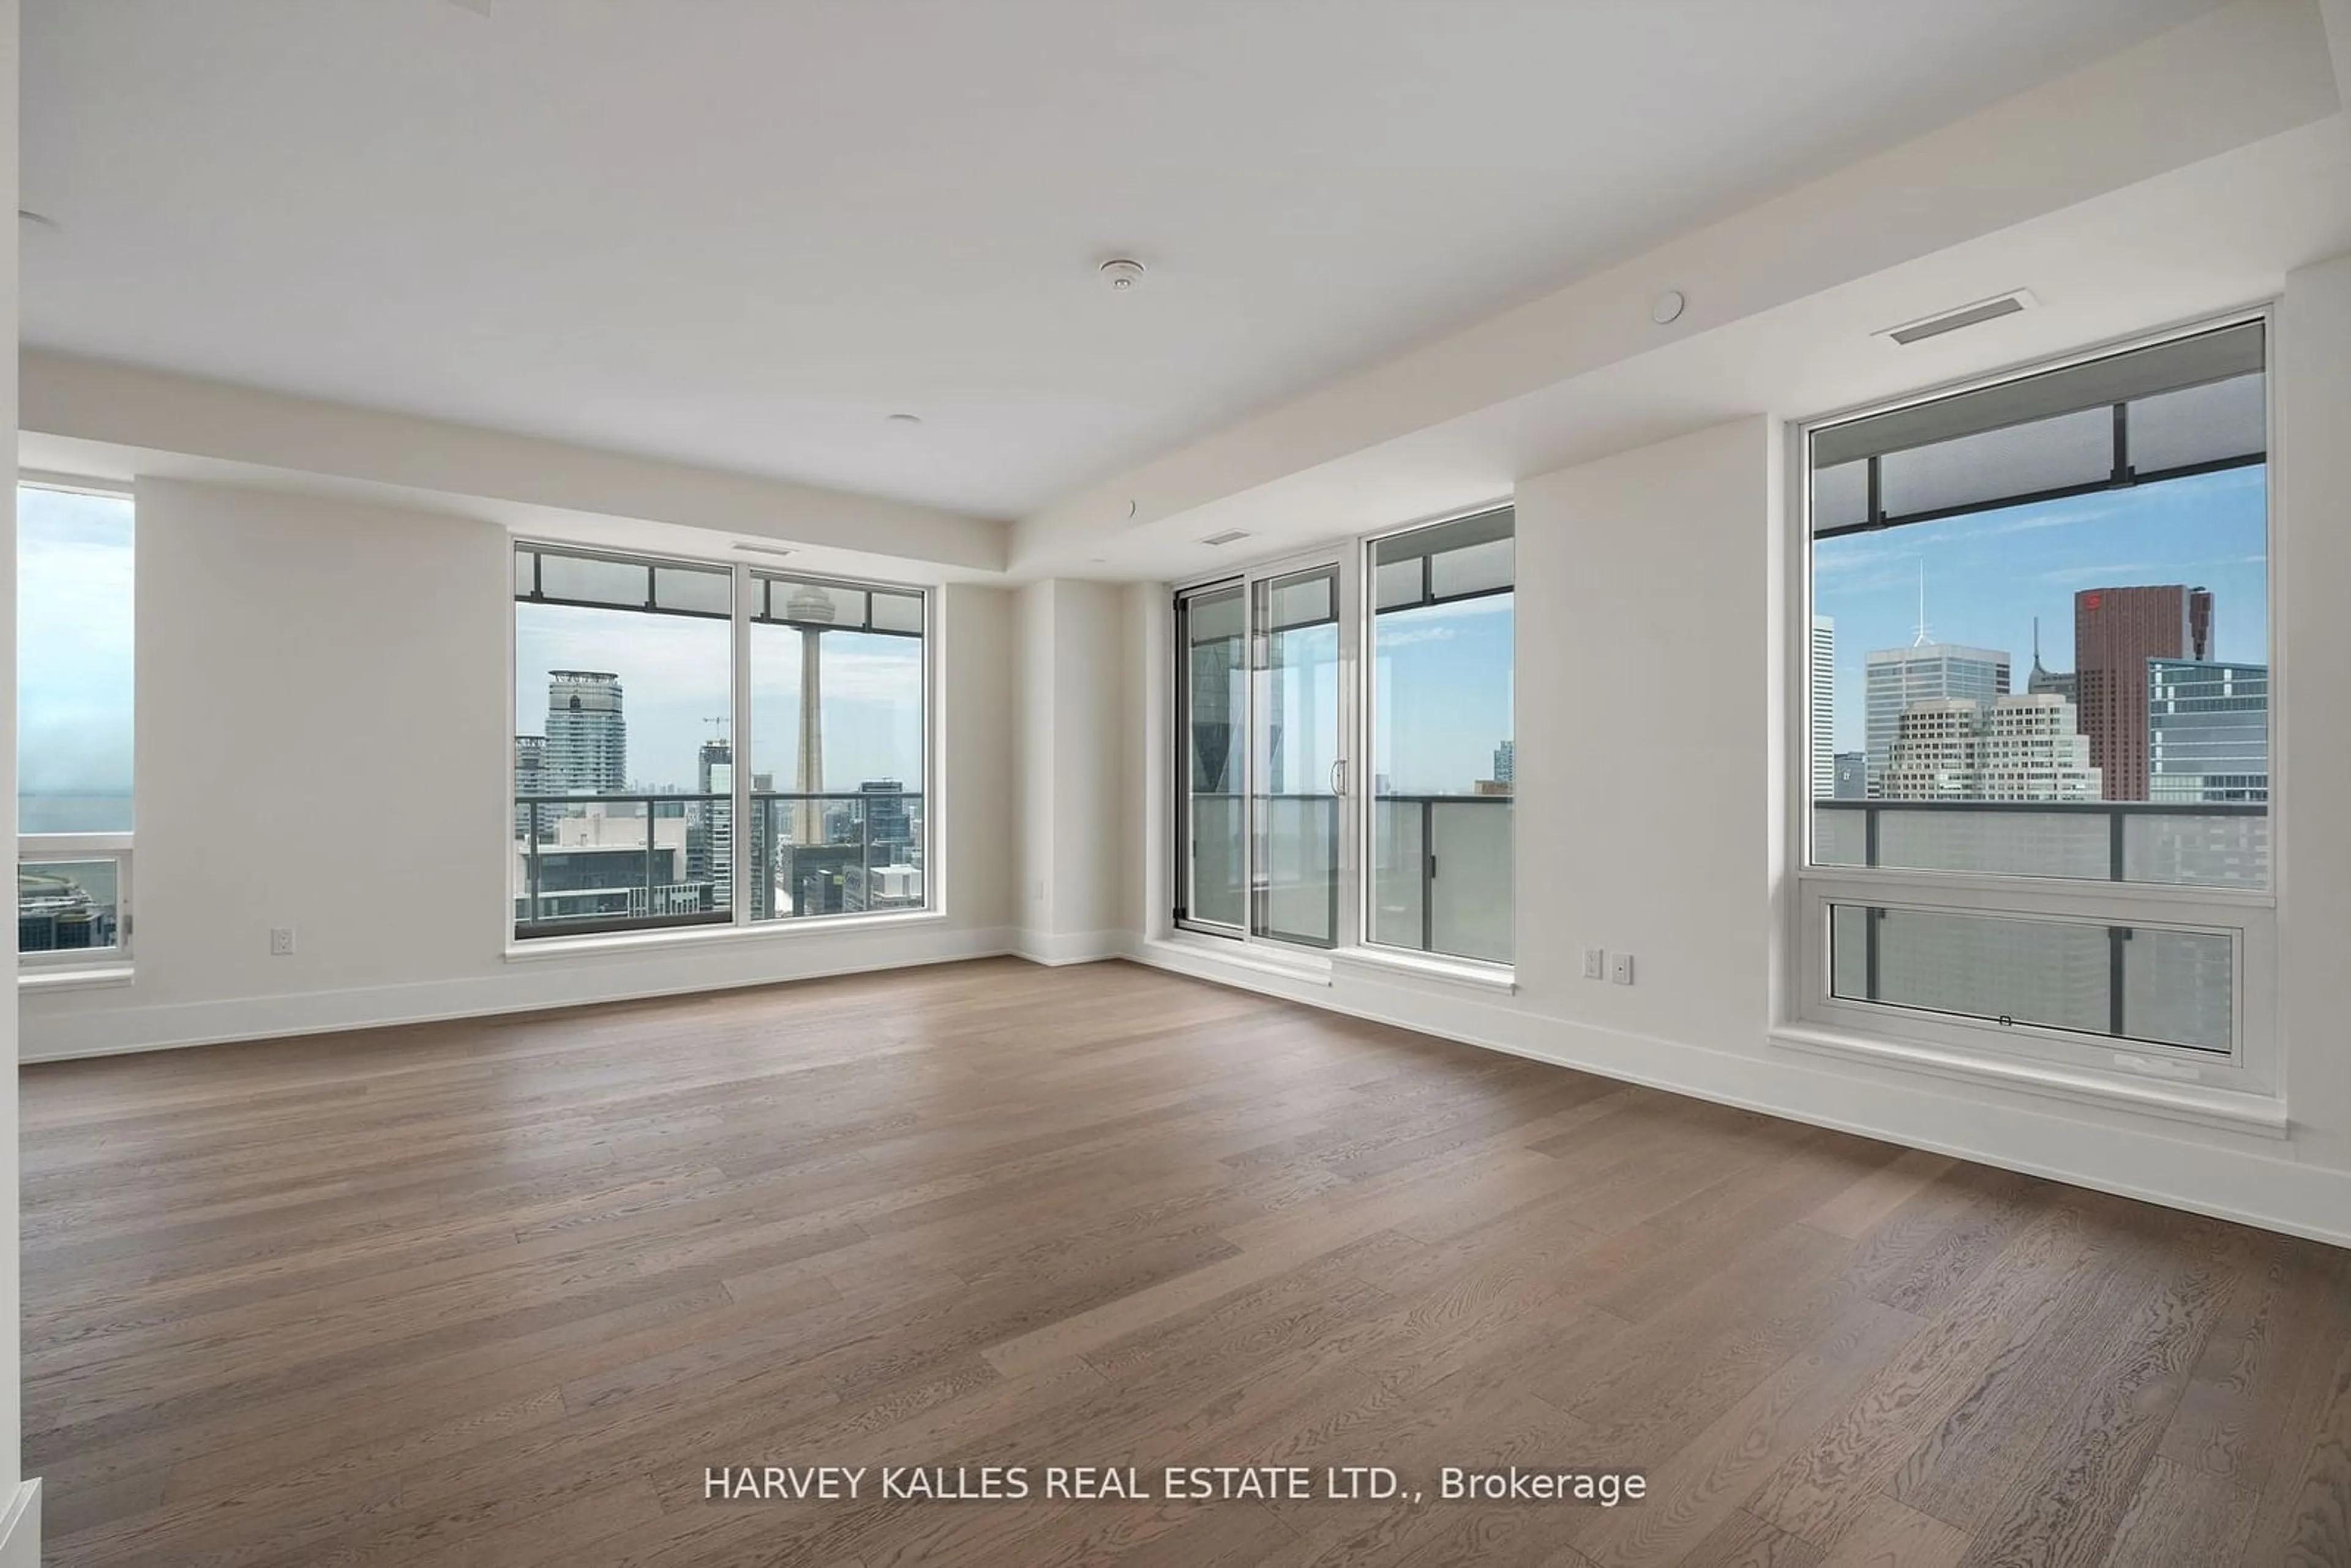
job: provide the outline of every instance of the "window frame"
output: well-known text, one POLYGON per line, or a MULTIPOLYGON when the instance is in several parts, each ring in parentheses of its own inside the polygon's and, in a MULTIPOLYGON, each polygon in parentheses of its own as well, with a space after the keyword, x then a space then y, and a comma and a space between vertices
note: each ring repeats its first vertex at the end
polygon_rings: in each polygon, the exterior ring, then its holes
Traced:
MULTIPOLYGON (((1362 746, 1364 786, 1357 793, 1356 854, 1362 872, 1358 878, 1356 947, 1386 957, 1467 968, 1492 976, 1513 976, 1516 971, 1518 857, 1515 785, 1504 809, 1509 813, 1511 883, 1511 960, 1502 961, 1379 942, 1374 936, 1375 824, 1371 808, 1375 779, 1377 678, 1378 550, 1382 543, 1419 532, 1507 513, 1510 515, 1511 573, 1510 587, 1439 595, 1434 590, 1435 552, 1422 553, 1422 593, 1413 604, 1388 606, 1389 611, 1440 607, 1510 594, 1513 601, 1511 740, 1516 741, 1516 595, 1519 590, 1516 496, 1362 536, 1356 542, 1361 574, 1357 733, 1362 746)), ((1425 882, 1422 891, 1424 932, 1433 929, 1433 890, 1425 882)), ((1425 863, 1432 852, 1426 836, 1421 848, 1425 863)))
MULTIPOLYGON (((2276 656, 2282 642, 2279 421, 2275 304, 2262 301, 1797 421, 1787 424, 1785 615, 1784 837, 1789 891, 1784 898, 1782 1027, 1823 1031, 1844 1048, 1900 1061, 1921 1048, 1988 1069, 2059 1070, 2139 1091, 2151 1082, 2277 1100, 2282 1096, 2276 1019, 2278 890, 2285 857, 2288 813, 2281 764, 2288 722, 2283 678, 2276 656), (1811 717, 1813 600, 1813 436, 1822 429, 2254 321, 2262 327, 2265 443, 2263 500, 2271 779, 2268 816, 2271 873, 2265 887, 2253 889, 1815 863, 1811 717), (2226 935, 2231 942, 2231 1044, 2229 1051, 2105 1036, 2036 1024, 1975 1019, 1892 1003, 1839 998, 1833 994, 1829 905, 1854 903, 1931 913, 2004 915, 2226 935)), ((1882 525, 1893 529, 1948 514, 1926 514, 1882 525)), ((1996 510, 2053 498, 2036 496, 2004 500, 1996 510)))
MULTIPOLYGON (((509 853, 514 839, 517 652, 517 607, 526 602, 575 603, 565 600, 527 600, 514 591, 516 552, 543 550, 651 568, 664 566, 726 571, 730 579, 730 613, 723 618, 705 613, 590 603, 579 607, 644 614, 687 614, 728 624, 730 666, 729 731, 731 758, 747 758, 755 741, 752 710, 750 626, 764 622, 751 612, 762 580, 784 579, 852 591, 878 591, 917 598, 922 611, 919 632, 875 632, 922 643, 921 771, 923 902, 904 908, 756 919, 738 881, 726 918, 681 923, 655 919, 525 936, 514 915, 517 893, 510 881, 503 889, 502 917, 507 958, 529 958, 613 946, 653 946, 827 931, 868 925, 934 920, 944 915, 942 758, 945 727, 939 703, 940 594, 934 584, 798 570, 779 561, 758 562, 664 550, 637 550, 518 533, 509 537, 501 567, 509 613, 505 654, 506 736, 500 744, 507 785, 500 816, 509 853)), ((729 762, 730 807, 736 825, 748 822, 755 792, 750 767, 729 762)))
MULTIPOLYGON (((1375 680, 1372 671, 1376 600, 1376 550, 1383 540, 1505 511, 1512 514, 1513 567, 1510 587, 1441 596, 1427 602, 1450 603, 1518 591, 1516 497, 1507 494, 1391 527, 1354 533, 1315 548, 1276 554, 1182 577, 1166 584, 1170 655, 1169 757, 1164 774, 1171 791, 1166 812, 1169 927, 1179 939, 1205 938, 1201 946, 1315 961, 1331 959, 1373 964, 1507 990, 1515 988, 1517 843, 1514 798, 1512 803, 1513 958, 1507 963, 1371 941, 1372 757, 1375 680), (1240 926, 1202 919, 1189 912, 1191 852, 1189 727, 1190 686, 1184 601, 1220 588, 1239 591, 1244 618, 1244 667, 1255 674, 1255 592, 1259 583, 1334 563, 1338 568, 1341 703, 1340 759, 1344 766, 1333 943, 1328 947, 1301 945, 1250 931, 1253 864, 1246 859, 1251 836, 1244 821, 1244 920, 1240 926)), ((1256 696, 1254 678, 1244 681, 1245 710, 1237 727, 1245 764, 1252 743, 1256 696)), ((1244 766, 1241 794, 1246 801, 1253 786, 1244 766)), ((1512 737, 1516 737, 1514 679, 1512 737)))
MULTIPOLYGON (((16 857, 19 864, 111 862, 116 871, 116 943, 109 947, 16 954, 20 986, 44 979, 63 979, 78 972, 128 968, 134 961, 135 915, 132 865, 138 821, 138 716, 136 671, 138 553, 138 527, 136 485, 41 470, 19 469, 16 480, 17 489, 35 488, 123 500, 132 508, 133 607, 132 785, 132 830, 126 832, 26 833, 18 829, 16 857)), ((21 583, 21 561, 11 583, 21 583)))

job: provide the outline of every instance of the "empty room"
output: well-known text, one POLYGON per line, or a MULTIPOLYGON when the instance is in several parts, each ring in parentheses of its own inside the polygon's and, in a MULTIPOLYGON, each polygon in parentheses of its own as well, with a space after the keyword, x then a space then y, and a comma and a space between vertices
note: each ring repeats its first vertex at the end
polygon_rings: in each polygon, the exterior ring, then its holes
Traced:
POLYGON ((19 223, 0 267, 19 343, 5 648, 20 904, 0 1212, 21 1237, 0 1289, 0 1568, 2351 1568, 2351 0, 0 0, 19 223))

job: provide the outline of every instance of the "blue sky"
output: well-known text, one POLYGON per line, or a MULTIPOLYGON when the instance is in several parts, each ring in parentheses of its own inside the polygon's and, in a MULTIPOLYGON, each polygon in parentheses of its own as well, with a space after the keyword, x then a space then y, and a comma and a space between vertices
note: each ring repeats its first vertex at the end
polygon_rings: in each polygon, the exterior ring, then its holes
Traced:
POLYGON ((1512 737, 1514 679, 1514 594, 1500 595, 1376 616, 1374 641, 1373 774, 1387 776, 1393 793, 1468 793, 1475 781, 1493 777, 1493 753, 1500 742, 1512 737))
POLYGON ((120 831, 131 829, 133 632, 133 510, 130 499, 25 487, 18 491, 18 756, 21 826, 23 831, 120 831))
POLYGON ((1925 570, 1928 620, 1934 640, 2010 652, 2015 689, 2022 690, 2031 668, 2033 617, 2039 616, 2043 664, 2054 672, 2073 669, 2074 594, 2092 588, 2179 583, 2213 590, 2216 657, 2250 663, 2268 662, 2265 465, 1853 535, 1819 543, 1813 553, 1814 610, 1835 620, 1835 747, 1855 751, 1864 747, 1864 668, 1867 652, 1913 644, 1920 567, 1925 570))

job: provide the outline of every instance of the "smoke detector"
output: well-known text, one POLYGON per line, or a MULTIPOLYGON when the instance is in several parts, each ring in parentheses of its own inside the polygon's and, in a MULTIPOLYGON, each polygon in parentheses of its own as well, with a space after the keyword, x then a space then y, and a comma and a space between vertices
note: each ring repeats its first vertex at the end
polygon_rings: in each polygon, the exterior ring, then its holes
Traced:
POLYGON ((1138 287, 1145 273, 1144 265, 1134 259, 1122 257, 1103 261, 1099 267, 1099 274, 1112 292, 1125 292, 1138 287))

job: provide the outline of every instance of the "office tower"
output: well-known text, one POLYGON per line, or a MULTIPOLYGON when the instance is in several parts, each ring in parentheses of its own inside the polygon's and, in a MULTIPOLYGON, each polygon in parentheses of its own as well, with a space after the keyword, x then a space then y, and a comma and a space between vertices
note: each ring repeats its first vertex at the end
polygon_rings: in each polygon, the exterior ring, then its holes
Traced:
POLYGON ((911 852, 912 837, 903 783, 896 779, 864 780, 860 786, 864 815, 864 840, 872 848, 873 864, 893 863, 905 859, 911 852))
POLYGON ((1917 704, 1957 699, 1977 699, 1987 702, 2009 694, 2011 658, 2004 652, 1927 642, 1908 648, 1872 651, 1865 659, 1865 747, 1873 798, 1890 760, 1894 743, 1904 713, 1917 704))
MULTIPOLYGON (((546 747, 543 736, 517 736, 514 737, 514 789, 517 797, 549 793, 546 769, 546 747)), ((549 814, 554 808, 517 805, 515 810, 515 834, 517 839, 546 838, 549 814)))
POLYGON ((1833 798, 1836 783, 1834 745, 1834 640, 1833 617, 1815 614, 1812 617, 1808 677, 1810 706, 1809 728, 1809 765, 1813 799, 1833 798))
POLYGON ((2088 589, 2075 594, 2075 669, 2081 725, 2091 742, 2091 763, 2101 770, 2107 800, 2142 800, 2148 798, 2148 661, 2158 659, 2202 661, 2210 657, 2213 607, 2210 590, 2172 585, 2088 589))
POLYGON ((1834 757, 1834 798, 1839 800, 1863 800, 1867 796, 1867 770, 1865 751, 1836 752, 1834 757))
POLYGON ((551 670, 546 726, 544 772, 549 793, 605 794, 625 791, 627 778, 626 736, 622 686, 617 675, 611 673, 551 670))
POLYGON ((2029 675, 2026 689, 2027 695, 2053 695, 2062 696, 2078 706, 2077 676, 2073 672, 2050 672, 2042 664, 2038 619, 2037 615, 2033 620, 2033 643, 2032 666, 2029 675))
POLYGON ((2157 658, 2148 661, 2148 799, 2158 801, 2214 802, 2267 802, 2269 790, 2268 671, 2265 665, 2157 658))
POLYGON ((1882 779, 1880 798, 1890 800, 2095 801, 2100 798, 2099 775, 2088 763, 2088 740, 2079 733, 2072 704, 2053 694, 2018 694, 1986 701, 1970 698, 1939 699, 1917 703, 1902 713, 1888 765, 1882 779))
POLYGON ((1499 743, 1493 754, 1493 781, 1503 785, 1514 785, 1514 740, 1505 739, 1499 743))
POLYGON ((732 800, 731 746, 727 740, 716 738, 702 743, 698 756, 698 792, 730 797, 725 800, 705 800, 695 804, 696 820, 688 838, 688 881, 708 883, 711 890, 711 909, 731 909, 734 859, 734 808, 732 800))

